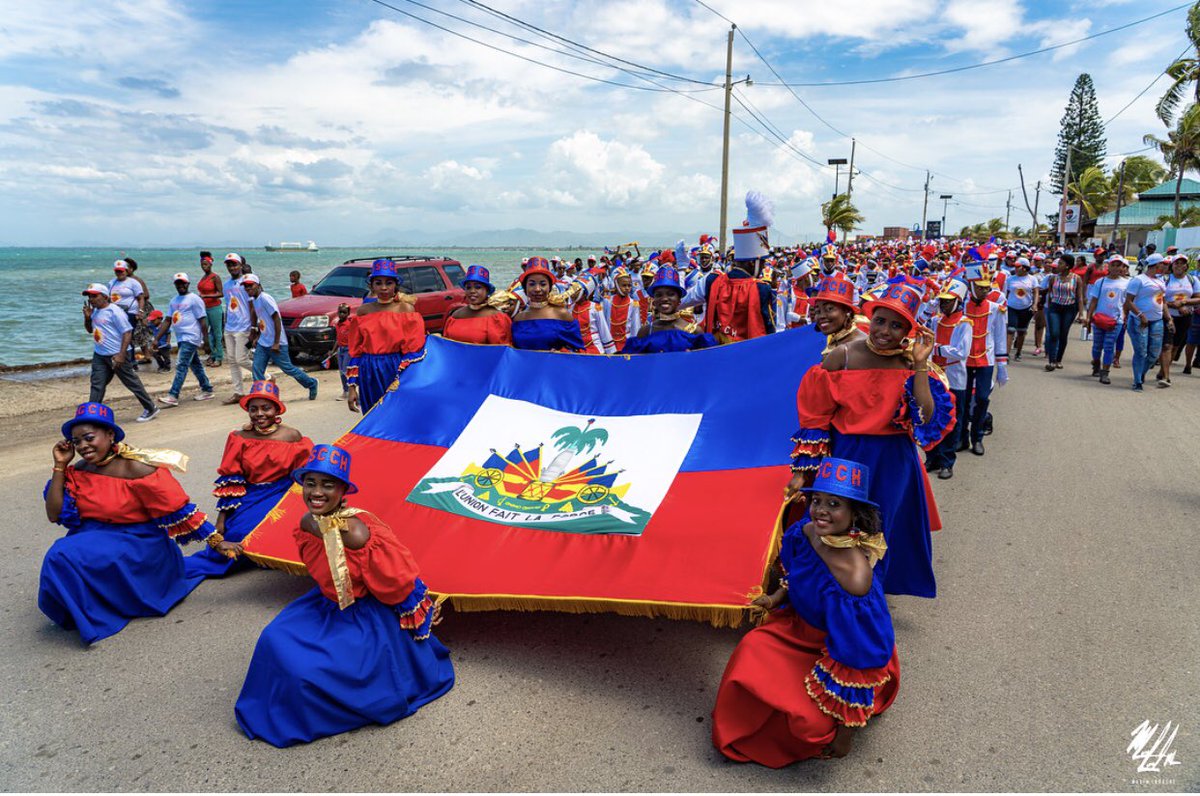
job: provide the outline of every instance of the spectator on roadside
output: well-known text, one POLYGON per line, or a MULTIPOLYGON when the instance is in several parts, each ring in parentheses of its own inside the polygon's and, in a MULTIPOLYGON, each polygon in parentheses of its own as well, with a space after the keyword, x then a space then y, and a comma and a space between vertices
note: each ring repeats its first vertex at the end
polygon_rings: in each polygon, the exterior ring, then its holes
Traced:
MULTIPOLYGON (((1165 287, 1158 274, 1164 258, 1157 254, 1150 254, 1146 259, 1145 272, 1132 278, 1127 287, 1124 308, 1127 320, 1127 327, 1134 350, 1133 359, 1133 391, 1143 391, 1144 379, 1150 368, 1159 358, 1164 337, 1164 326, 1171 322, 1164 299, 1165 287)), ((1170 386, 1164 381, 1159 381, 1160 388, 1170 386)))
POLYGON ((197 284, 197 291, 204 304, 208 329, 207 341, 211 355, 205 364, 218 368, 223 364, 224 356, 223 288, 220 277, 213 272, 213 257, 210 251, 200 251, 200 264, 204 275, 197 284))
POLYGON ((199 383, 200 391, 195 397, 196 401, 208 400, 214 397, 213 389, 199 355, 200 350, 207 347, 207 318, 203 302, 197 295, 190 292, 190 280, 186 273, 176 273, 173 281, 178 294, 170 303, 168 309, 169 314, 164 320, 163 327, 159 330, 156 342, 161 340, 173 329, 179 351, 175 376, 167 395, 158 397, 159 402, 167 407, 176 407, 189 368, 194 373, 199 383))
MULTIPOLYGON (((1165 292, 1164 299, 1170 316, 1173 329, 1172 334, 1164 339, 1159 378, 1171 383, 1170 372, 1171 364, 1177 361, 1183 352, 1190 333, 1195 306, 1200 303, 1200 280, 1188 273, 1189 265, 1187 256, 1180 254, 1170 257, 1170 270, 1164 281, 1165 292)), ((1190 361, 1185 362, 1185 370, 1190 361)))
POLYGON ((1020 361, 1028 327, 1039 298, 1038 280, 1030 272, 1030 261, 1024 257, 1019 257, 1014 264, 1014 273, 1005 280, 1005 292, 1007 304, 1007 318, 1008 348, 1014 361, 1020 361))
POLYGON ((168 339, 159 339, 158 334, 162 327, 164 316, 160 310, 155 310, 147 315, 147 326, 156 339, 156 345, 154 353, 158 373, 170 372, 170 345, 168 339))
POLYGON ((1089 299, 1086 314, 1086 323, 1093 328, 1093 341, 1092 352, 1093 376, 1098 376, 1101 384, 1110 384, 1110 370, 1113 364, 1116 346, 1125 330, 1124 296, 1129 279, 1125 274, 1128 265, 1122 256, 1115 254, 1109 257, 1105 276, 1092 285, 1088 291, 1089 299))
MULTIPOLYGON (((151 299, 151 291, 144 279, 137 275, 138 265, 137 261, 131 257, 126 257, 129 277, 137 281, 142 290, 144 299, 140 319, 134 324, 133 337, 133 347, 141 351, 144 360, 148 363, 152 362, 154 344, 152 335, 145 322, 147 315, 155 309, 151 299)), ((136 359, 133 367, 138 368, 136 359)))
POLYGON ((223 401, 223 405, 236 405, 244 395, 243 370, 251 371, 250 341, 251 331, 255 322, 252 302, 242 284, 245 266, 244 257, 232 251, 223 258, 230 277, 223 285, 223 296, 225 311, 224 336, 224 346, 231 376, 233 395, 223 401))
MULTIPOLYGON (((145 290, 141 281, 130 277, 130 267, 127 260, 116 260, 113 265, 114 277, 108 284, 109 295, 111 303, 126 314, 131 325, 135 330, 148 311, 145 307, 146 301, 145 290)), ((137 367, 135 353, 136 345, 132 343, 129 352, 131 365, 135 371, 137 367)))
POLYGON ((349 395, 347 376, 347 370, 350 358, 349 351, 349 345, 354 317, 348 304, 340 303, 337 310, 336 334, 337 358, 342 389, 342 394, 336 399, 342 401, 347 400, 349 395))
POLYGON ((257 328, 251 331, 256 343, 252 371, 255 381, 264 381, 267 364, 274 364, 284 373, 290 376, 309 391, 309 400, 316 400, 319 382, 294 365, 290 358, 287 342, 277 304, 273 297, 264 291, 257 275, 251 274, 243 277, 242 283, 252 302, 257 321, 257 328))
POLYGON ((1077 321, 1082 323, 1085 304, 1084 297, 1084 279, 1071 270, 1075 260, 1070 254, 1065 253, 1059 256, 1057 273, 1050 278, 1047 284, 1048 298, 1046 307, 1047 319, 1046 349, 1047 361, 1045 370, 1049 372, 1063 367, 1062 361, 1072 324, 1077 321))
POLYGON ((301 272, 294 270, 289 273, 291 293, 291 298, 298 298, 305 295, 309 292, 306 287, 301 281, 301 272))
POLYGON ((107 386, 115 375, 143 406, 143 413, 137 418, 137 422, 146 422, 155 418, 159 411, 150 397, 128 358, 133 327, 127 314, 110 300, 110 286, 100 283, 93 283, 84 290, 85 301, 82 309, 85 329, 93 338, 94 346, 91 369, 89 402, 103 404, 107 386))

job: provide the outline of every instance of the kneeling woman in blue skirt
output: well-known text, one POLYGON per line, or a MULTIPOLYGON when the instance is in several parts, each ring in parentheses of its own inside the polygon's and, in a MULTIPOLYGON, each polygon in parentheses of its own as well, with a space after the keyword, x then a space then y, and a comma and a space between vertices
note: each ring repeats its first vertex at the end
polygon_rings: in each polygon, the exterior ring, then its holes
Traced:
POLYGON ((262 631, 235 709, 237 723, 248 736, 282 747, 348 731, 370 724, 387 724, 407 716, 451 689, 455 678, 448 651, 430 632, 438 613, 409 551, 399 542, 389 527, 373 514, 346 506, 343 497, 358 490, 350 480, 350 454, 335 446, 317 444, 307 462, 293 474, 308 509, 294 533, 300 556, 318 586, 291 603, 262 631))

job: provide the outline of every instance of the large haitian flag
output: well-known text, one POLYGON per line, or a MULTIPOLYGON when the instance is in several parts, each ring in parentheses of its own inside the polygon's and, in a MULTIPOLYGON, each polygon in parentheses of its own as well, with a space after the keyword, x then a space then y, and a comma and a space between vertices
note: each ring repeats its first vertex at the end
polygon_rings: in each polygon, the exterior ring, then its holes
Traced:
MULTIPOLYGON (((718 625, 737 625, 761 588, 775 544, 796 419, 796 390, 805 371, 818 361, 826 338, 808 327, 716 348, 684 353, 608 357, 523 351, 506 347, 469 345, 430 337, 425 358, 405 371, 391 390, 338 444, 352 453, 352 478, 361 489, 350 502, 383 518, 415 555, 427 585, 462 611, 499 609, 597 611, 706 620, 718 625)), ((295 486, 244 543, 248 556, 262 564, 303 572, 291 534, 305 510, 295 486)))

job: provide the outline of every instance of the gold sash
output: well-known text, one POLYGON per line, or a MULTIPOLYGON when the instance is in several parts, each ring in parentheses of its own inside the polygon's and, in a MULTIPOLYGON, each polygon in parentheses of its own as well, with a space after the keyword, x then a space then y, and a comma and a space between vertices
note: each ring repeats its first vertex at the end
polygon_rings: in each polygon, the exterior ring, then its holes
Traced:
POLYGON ((349 507, 341 507, 332 513, 325 515, 314 515, 324 543, 326 554, 338 600, 339 608, 343 610, 355 602, 352 584, 348 568, 342 533, 347 529, 347 519, 363 512, 363 510, 349 507))
POLYGON ((157 467, 165 467, 181 473, 185 472, 189 459, 187 455, 177 451, 166 449, 148 449, 136 448, 124 443, 117 443, 114 449, 117 456, 157 467))
POLYGON ((818 537, 823 544, 836 548, 857 548, 863 551, 868 557, 869 564, 872 568, 886 554, 887 548, 884 536, 881 532, 869 534, 853 530, 844 534, 826 535, 818 537))

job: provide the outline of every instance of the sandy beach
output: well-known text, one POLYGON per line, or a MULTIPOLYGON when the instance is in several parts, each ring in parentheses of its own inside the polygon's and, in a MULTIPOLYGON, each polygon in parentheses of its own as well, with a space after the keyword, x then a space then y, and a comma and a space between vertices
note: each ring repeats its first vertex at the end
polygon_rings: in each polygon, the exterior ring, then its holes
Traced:
MULTIPOLYGON (((995 394, 996 433, 987 439, 987 457, 962 456, 953 481, 934 483, 946 528, 934 537, 938 599, 891 599, 902 664, 901 695, 892 710, 861 733, 851 758, 772 770, 723 760, 709 742, 714 691, 740 632, 680 621, 541 613, 449 613, 437 633, 452 651, 458 682, 447 696, 394 726, 369 728, 283 751, 244 738, 233 721, 233 706, 259 631, 288 601, 309 589, 308 580, 265 570, 205 583, 164 619, 137 620, 115 637, 88 648, 42 616, 36 602, 40 558, 62 530, 45 522, 40 497, 59 423, 86 392, 85 378, 22 386, 0 381, 5 456, 0 496, 10 511, 0 529, 3 544, 0 679, 9 707, 0 730, 0 773, 5 790, 766 790, 1145 790, 1134 780, 1155 779, 1152 790, 1193 791, 1200 787, 1196 679, 1200 555, 1192 541, 1199 504, 1194 469, 1164 463, 1193 461, 1192 441, 1162 420, 1194 414, 1200 378, 1177 376, 1175 388, 1132 394, 1125 368, 1106 389, 1087 376, 1083 344, 1068 348, 1065 371, 1045 375, 1037 358, 1014 364, 1012 383, 995 394), (1158 775, 1141 773, 1124 750, 1134 727, 1146 720, 1183 722, 1174 747, 1182 764, 1158 775), (1052 423, 1024 413, 1028 406, 1050 407, 1052 423), (1153 531, 1143 531, 1150 505, 1157 511, 1153 531)), ((243 419, 237 408, 186 400, 148 425, 127 424, 137 445, 175 447, 193 457, 182 483, 204 509, 226 433, 243 419)), ((335 396, 337 372, 324 372, 320 400, 307 402, 294 382, 282 381, 290 423, 324 442, 337 437, 355 419, 335 396)), ((131 416, 133 401, 113 390, 119 419, 131 416)))

